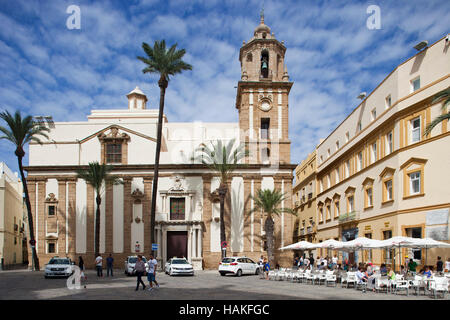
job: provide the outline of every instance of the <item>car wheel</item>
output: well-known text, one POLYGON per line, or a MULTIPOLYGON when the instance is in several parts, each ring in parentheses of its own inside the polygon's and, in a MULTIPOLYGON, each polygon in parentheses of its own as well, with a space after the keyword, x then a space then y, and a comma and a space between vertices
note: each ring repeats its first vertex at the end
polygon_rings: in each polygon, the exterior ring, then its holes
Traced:
POLYGON ((46 280, 47 279, 50 278, 48 276, 44 276, 46 280))
POLYGON ((259 275, 260 271, 259 268, 256 268, 255 275, 259 275))
POLYGON ((242 275, 242 271, 243 270, 239 269, 236 274, 237 277, 241 277, 242 275))
POLYGON ((225 272, 220 272, 220 274, 221 276, 225 276, 225 272))
POLYGON ((169 269, 169 275, 172 276, 172 269, 169 269))

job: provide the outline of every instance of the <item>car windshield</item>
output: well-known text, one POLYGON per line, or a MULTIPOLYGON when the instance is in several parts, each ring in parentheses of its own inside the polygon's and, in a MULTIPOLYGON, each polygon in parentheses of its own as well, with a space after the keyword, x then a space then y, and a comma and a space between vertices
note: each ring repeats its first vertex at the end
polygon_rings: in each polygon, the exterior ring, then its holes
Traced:
MULTIPOLYGON (((132 263, 136 263, 138 259, 137 257, 133 257, 129 258, 128 262, 134 264, 132 263)), ((147 262, 146 258, 143 257, 142 260, 144 263, 147 262)))
POLYGON ((224 258, 222 261, 222 263, 229 263, 234 262, 235 259, 231 258, 224 258))
POLYGON ((59 264, 63 265, 64 264, 70 264, 70 260, 68 259, 51 259, 48 264, 59 264))
POLYGON ((176 259, 178 260, 172 260, 172 264, 189 264, 186 260, 180 259, 176 259))

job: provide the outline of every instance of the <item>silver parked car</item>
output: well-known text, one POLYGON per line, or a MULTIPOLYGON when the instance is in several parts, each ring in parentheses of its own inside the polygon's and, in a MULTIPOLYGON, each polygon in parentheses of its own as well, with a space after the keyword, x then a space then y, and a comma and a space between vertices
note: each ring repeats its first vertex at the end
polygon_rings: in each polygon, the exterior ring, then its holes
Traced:
POLYGON ((74 270, 74 262, 73 262, 68 258, 61 258, 56 256, 56 257, 51 258, 49 262, 45 265, 45 272, 44 274, 45 278, 54 277, 68 277, 73 274, 74 270))
POLYGON ((184 258, 175 258, 175 257, 168 260, 165 265, 165 273, 171 275, 169 276, 176 275, 194 275, 194 272, 192 264, 191 264, 184 258))
MULTIPOLYGON (((133 275, 135 274, 134 269, 136 263, 138 259, 138 257, 136 256, 128 256, 126 261, 125 262, 125 274, 128 276, 133 275)), ((142 259, 146 266, 147 269, 147 261, 145 257, 143 255, 142 259)))

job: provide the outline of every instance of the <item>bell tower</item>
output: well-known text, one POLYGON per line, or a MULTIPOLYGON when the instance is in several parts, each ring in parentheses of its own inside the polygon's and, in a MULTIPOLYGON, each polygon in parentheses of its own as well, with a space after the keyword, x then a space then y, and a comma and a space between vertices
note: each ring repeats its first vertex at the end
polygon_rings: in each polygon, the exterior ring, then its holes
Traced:
POLYGON ((264 21, 264 14, 262 10, 260 18, 260 24, 255 28, 253 36, 248 43, 244 41, 240 50, 241 78, 237 87, 236 107, 239 111, 239 124, 241 131, 241 141, 245 143, 250 152, 250 156, 246 159, 246 163, 275 165, 282 164, 290 164, 290 144, 288 128, 289 123, 288 98, 293 82, 289 82, 289 77, 284 61, 286 49, 283 42, 279 42, 264 21))

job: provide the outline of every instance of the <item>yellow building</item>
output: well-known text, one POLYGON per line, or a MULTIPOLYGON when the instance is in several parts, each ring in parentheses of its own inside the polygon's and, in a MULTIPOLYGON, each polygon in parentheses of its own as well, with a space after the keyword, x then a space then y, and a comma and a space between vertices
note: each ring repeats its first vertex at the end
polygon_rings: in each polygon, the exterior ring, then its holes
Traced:
MULTIPOLYGON (((434 128, 430 135, 424 136, 425 127, 443 111, 441 102, 431 103, 435 95, 450 86, 449 40, 442 38, 396 67, 353 111, 350 115, 321 142, 316 149, 317 157, 317 204, 317 242, 332 239, 346 241, 362 236, 381 240, 396 236, 428 237, 445 242, 449 242, 449 220, 450 202, 449 193, 450 129, 446 120, 434 128)), ((406 256, 413 257, 419 265, 435 264, 438 254, 445 260, 450 256, 449 249, 434 249, 426 251, 403 249, 400 256, 402 265, 406 256)), ((350 260, 394 263, 398 264, 399 256, 385 250, 373 250, 365 253, 363 257, 350 255, 350 260)), ((330 255, 329 251, 316 254, 330 255)))
POLYGON ((22 195, 23 190, 21 181, 12 173, 5 163, 1 162, 0 165, 0 256, 1 268, 7 268, 16 265, 20 265, 24 263, 24 258, 26 259, 27 255, 23 250, 23 242, 26 242, 24 223, 24 207, 22 195))
POLYGON ((315 242, 317 229, 316 222, 316 165, 316 151, 313 151, 310 155, 297 166, 295 170, 296 182, 293 191, 294 206, 297 216, 294 233, 294 242, 303 241, 315 242))

